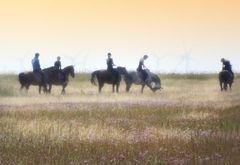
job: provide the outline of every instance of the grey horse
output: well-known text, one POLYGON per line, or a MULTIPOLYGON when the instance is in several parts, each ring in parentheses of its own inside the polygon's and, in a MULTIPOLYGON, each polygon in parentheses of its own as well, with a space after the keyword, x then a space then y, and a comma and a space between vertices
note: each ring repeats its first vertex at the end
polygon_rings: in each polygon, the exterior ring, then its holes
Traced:
POLYGON ((117 68, 121 75, 124 75, 124 79, 126 84, 126 91, 129 92, 132 85, 133 84, 137 85, 141 85, 142 86, 141 91, 141 93, 143 93, 144 87, 147 86, 154 92, 156 92, 158 90, 162 89, 161 86, 161 81, 157 74, 155 74, 151 72, 148 70, 146 70, 148 74, 148 77, 146 81, 143 81, 142 78, 143 75, 139 72, 133 71, 128 72, 125 67, 119 67, 117 68))

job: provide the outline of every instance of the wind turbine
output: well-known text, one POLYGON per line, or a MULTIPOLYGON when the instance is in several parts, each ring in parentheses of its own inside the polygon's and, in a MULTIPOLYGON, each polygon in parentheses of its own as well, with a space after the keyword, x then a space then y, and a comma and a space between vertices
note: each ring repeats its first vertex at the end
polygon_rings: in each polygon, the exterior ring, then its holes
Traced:
POLYGON ((160 70, 161 62, 166 58, 168 57, 166 56, 159 56, 155 54, 153 54, 153 58, 154 57, 156 61, 155 65, 155 69, 156 71, 160 71, 161 69, 160 70))
POLYGON ((190 63, 192 60, 191 53, 192 53, 191 49, 186 49, 186 47, 184 47, 184 52, 181 56, 181 57, 174 70, 175 70, 176 73, 176 71, 179 67, 180 65, 184 65, 184 67, 185 73, 189 73, 191 69, 189 68, 191 67, 190 63))
MULTIPOLYGON (((30 53, 30 51, 27 51, 24 55, 16 58, 17 62, 18 60, 19 68, 20 73, 21 72, 26 70, 26 66, 24 65, 26 61, 26 57, 28 57, 30 53)), ((30 57, 29 61, 29 65, 31 65, 31 60, 32 60, 30 57)))
POLYGON ((73 65, 79 69, 79 71, 87 71, 86 65, 88 57, 88 52, 79 52, 74 55, 68 56, 70 55, 66 56, 66 57, 71 64, 72 65, 73 65))
POLYGON ((87 70, 86 65, 88 58, 88 51, 84 52, 86 53, 82 53, 84 54, 79 63, 79 64, 82 68, 82 72, 86 72, 87 70))

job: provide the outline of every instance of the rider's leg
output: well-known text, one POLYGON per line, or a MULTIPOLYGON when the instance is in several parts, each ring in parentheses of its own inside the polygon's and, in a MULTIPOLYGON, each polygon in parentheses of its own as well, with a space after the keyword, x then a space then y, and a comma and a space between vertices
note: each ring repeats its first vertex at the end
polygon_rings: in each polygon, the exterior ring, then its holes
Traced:
POLYGON ((115 78, 116 82, 118 79, 118 71, 115 69, 113 69, 113 74, 115 78))
POLYGON ((63 71, 60 69, 58 71, 58 77, 60 81, 64 82, 66 79, 65 80, 65 75, 63 71))
POLYGON ((45 80, 44 75, 42 71, 39 71, 39 72, 41 76, 42 84, 44 85, 45 84, 45 80))
POLYGON ((65 80, 66 82, 66 77, 64 72, 61 70, 60 71, 61 75, 62 74, 64 82, 65 80))
POLYGON ((144 70, 142 71, 143 75, 143 80, 145 83, 148 77, 147 72, 144 70))

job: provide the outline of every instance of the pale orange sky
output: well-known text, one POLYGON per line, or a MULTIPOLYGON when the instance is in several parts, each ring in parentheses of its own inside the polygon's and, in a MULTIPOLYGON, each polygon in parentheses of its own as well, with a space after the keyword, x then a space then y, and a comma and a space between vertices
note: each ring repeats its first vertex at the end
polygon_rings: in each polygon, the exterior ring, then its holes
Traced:
POLYGON ((0 67, 0 71, 19 71, 32 69, 30 62, 35 52, 39 52, 42 68, 47 67, 53 64, 56 56, 61 55, 63 65, 74 63, 78 70, 89 70, 105 68, 105 61, 107 52, 112 52, 115 63, 119 65, 124 65, 131 69, 135 69, 138 62, 139 58, 145 54, 149 54, 150 57, 147 62, 149 69, 169 72, 180 71, 184 71, 185 63, 180 61, 188 51, 192 61, 188 62, 192 71, 217 71, 221 66, 219 59, 225 57, 231 60, 235 69, 239 71, 240 65, 240 52, 239 48, 240 40, 240 1, 236 0, 6 0, 0 0, 0 56, 2 60, 0 67), (13 63, 16 69, 10 65, 13 63))

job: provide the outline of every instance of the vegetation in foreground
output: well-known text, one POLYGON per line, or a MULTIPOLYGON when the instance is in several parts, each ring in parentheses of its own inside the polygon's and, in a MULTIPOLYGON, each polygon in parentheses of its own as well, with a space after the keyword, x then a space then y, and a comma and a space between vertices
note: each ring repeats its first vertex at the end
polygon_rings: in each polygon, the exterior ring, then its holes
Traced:
POLYGON ((52 95, 38 95, 35 86, 28 94, 18 91, 18 84, 13 76, 5 75, 7 78, 1 80, 0 84, 9 87, 1 89, 11 89, 12 93, 8 94, 1 94, 0 101, 0 164, 238 164, 240 160, 240 92, 239 79, 236 79, 232 92, 220 92, 217 81, 214 77, 182 79, 178 77, 166 76, 162 79, 164 90, 153 94, 147 88, 144 94, 140 94, 140 87, 134 87, 131 93, 112 94, 110 86, 105 88, 102 94, 97 94, 97 88, 91 85, 87 78, 78 77, 69 84, 66 96, 60 96, 60 88, 56 86, 52 95))

